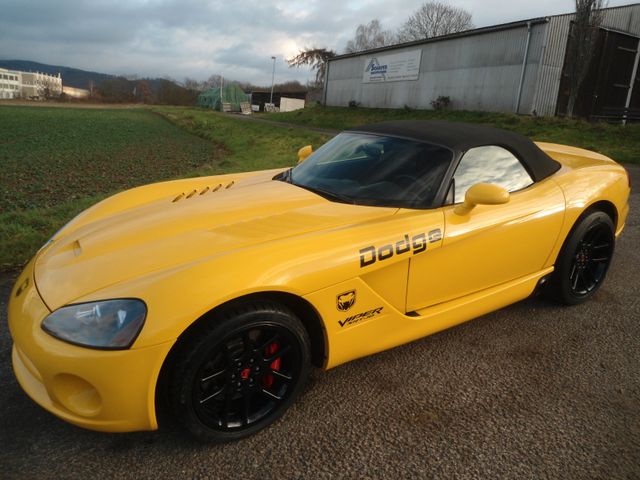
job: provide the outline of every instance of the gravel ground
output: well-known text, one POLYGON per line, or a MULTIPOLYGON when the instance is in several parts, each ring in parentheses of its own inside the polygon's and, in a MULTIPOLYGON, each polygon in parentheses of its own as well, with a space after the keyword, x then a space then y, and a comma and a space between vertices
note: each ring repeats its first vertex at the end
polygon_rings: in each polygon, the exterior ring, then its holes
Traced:
POLYGON ((315 372, 306 391, 281 421, 250 439, 222 446, 199 445, 178 431, 108 434, 85 431, 60 421, 37 406, 19 389, 10 367, 10 339, 6 326, 6 301, 13 277, 0 277, 0 478, 62 478, 99 476, 103 478, 161 478, 170 477, 268 479, 365 478, 567 478, 640 479, 640 195, 640 167, 629 167, 635 180, 631 214, 617 250, 607 281, 591 303, 571 308, 558 307, 535 297, 442 333, 326 372, 315 372))

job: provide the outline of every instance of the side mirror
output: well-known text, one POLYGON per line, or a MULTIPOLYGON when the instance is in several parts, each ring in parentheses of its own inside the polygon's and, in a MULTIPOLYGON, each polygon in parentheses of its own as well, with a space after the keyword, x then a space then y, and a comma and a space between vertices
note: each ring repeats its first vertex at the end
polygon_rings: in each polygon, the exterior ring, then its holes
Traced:
POLYGON ((308 145, 303 147, 298 151, 298 163, 300 163, 304 161, 307 157, 313 153, 312 145, 308 145))
POLYGON ((493 205, 504 204, 508 202, 510 198, 509 192, 504 188, 496 184, 480 183, 472 186, 466 192, 464 202, 455 207, 454 212, 458 215, 466 215, 477 205, 493 205))

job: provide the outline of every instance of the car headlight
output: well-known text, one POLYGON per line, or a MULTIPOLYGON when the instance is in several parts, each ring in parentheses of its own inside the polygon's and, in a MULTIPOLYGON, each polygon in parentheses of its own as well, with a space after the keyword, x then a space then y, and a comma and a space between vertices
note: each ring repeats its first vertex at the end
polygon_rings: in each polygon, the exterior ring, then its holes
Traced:
POLYGON ((82 346, 105 349, 125 349, 130 347, 140 332, 146 316, 147 310, 145 303, 137 299, 118 299, 70 305, 61 308, 48 315, 42 323, 42 328, 51 335, 64 341, 82 346))

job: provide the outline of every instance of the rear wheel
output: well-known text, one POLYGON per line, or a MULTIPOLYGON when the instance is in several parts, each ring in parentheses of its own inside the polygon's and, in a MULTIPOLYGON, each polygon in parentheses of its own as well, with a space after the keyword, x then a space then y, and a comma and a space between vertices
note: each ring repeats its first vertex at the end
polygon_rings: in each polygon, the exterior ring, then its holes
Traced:
POLYGON ((547 288, 547 294, 559 302, 569 305, 575 305, 583 302, 590 298, 601 286, 606 276, 613 254, 615 242, 614 227, 611 218, 602 211, 594 211, 584 216, 576 225, 565 242, 559 255, 555 266, 555 270, 547 288))
POLYGON ((192 336, 182 350, 183 354, 173 368, 169 393, 169 402, 175 415, 190 432, 202 440, 221 442, 236 440, 253 434, 279 418, 299 394, 307 378, 310 367, 310 343, 305 329, 292 312, 278 305, 270 303, 250 304, 240 309, 227 312, 219 321, 207 326, 201 334, 192 336))

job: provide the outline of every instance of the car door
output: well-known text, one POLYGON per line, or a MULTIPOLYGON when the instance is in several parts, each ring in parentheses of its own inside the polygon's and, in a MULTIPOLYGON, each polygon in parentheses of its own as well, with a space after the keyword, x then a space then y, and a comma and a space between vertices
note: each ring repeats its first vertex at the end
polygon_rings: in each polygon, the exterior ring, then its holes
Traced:
POLYGON ((445 226, 442 247, 422 256, 411 258, 408 284, 406 310, 410 312, 468 295, 540 271, 543 267, 558 237, 564 216, 564 197, 561 190, 551 177, 535 183, 518 158, 509 151, 499 146, 485 146, 471 149, 464 154, 455 172, 448 197, 451 203, 443 208, 445 226), (466 216, 454 212, 456 204, 463 202, 466 191, 476 183, 493 183, 501 186, 511 193, 509 201, 501 205, 476 205, 466 216))

